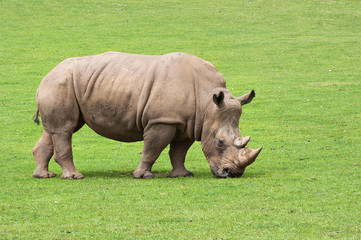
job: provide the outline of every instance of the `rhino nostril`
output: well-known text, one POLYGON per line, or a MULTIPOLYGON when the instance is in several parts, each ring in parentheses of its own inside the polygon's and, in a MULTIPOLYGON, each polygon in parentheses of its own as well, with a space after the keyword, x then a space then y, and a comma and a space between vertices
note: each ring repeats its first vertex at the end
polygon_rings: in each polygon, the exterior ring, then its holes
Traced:
POLYGON ((224 168, 224 170, 223 170, 225 175, 228 176, 229 172, 229 169, 228 168, 224 168))

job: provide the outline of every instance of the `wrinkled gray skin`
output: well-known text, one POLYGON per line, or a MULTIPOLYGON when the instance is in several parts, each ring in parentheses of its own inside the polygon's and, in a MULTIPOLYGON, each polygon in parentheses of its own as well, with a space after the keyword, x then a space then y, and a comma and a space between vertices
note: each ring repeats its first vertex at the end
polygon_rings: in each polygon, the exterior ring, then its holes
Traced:
POLYGON ((145 141, 139 166, 132 175, 136 178, 153 178, 152 166, 164 148, 170 143, 169 153, 173 169, 170 173, 170 177, 193 176, 193 172, 187 171, 184 165, 186 153, 194 141, 201 141, 203 151, 208 161, 213 174, 219 177, 237 177, 242 175, 246 167, 254 161, 261 149, 253 150, 245 147, 250 137, 242 138, 238 127, 243 105, 249 103, 255 95, 254 91, 236 99, 226 88, 224 79, 209 62, 185 53, 173 53, 160 56, 150 56, 111 52, 98 55, 66 59, 45 76, 37 90, 37 106, 36 121, 40 112, 44 131, 39 141, 33 149, 37 167, 32 176, 39 178, 55 177, 54 173, 48 171, 48 164, 52 156, 63 169, 61 178, 72 179, 80 179, 84 176, 76 170, 73 161, 71 138, 73 134, 85 124, 102 136, 119 141, 126 142, 145 141))

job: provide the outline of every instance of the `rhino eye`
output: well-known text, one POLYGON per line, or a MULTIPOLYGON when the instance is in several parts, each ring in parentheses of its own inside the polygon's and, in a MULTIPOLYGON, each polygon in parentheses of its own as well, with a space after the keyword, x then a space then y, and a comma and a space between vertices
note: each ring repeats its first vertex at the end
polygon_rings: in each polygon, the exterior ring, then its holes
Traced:
POLYGON ((218 139, 217 142, 217 146, 220 148, 224 147, 224 141, 222 139, 218 139))

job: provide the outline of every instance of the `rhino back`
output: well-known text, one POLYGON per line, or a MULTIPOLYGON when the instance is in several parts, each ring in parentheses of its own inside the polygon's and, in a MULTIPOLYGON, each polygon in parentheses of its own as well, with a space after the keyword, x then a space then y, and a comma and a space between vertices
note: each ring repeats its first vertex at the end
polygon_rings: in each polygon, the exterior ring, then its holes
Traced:
POLYGON ((201 120, 202 108, 208 93, 213 89, 217 87, 225 86, 223 78, 210 63, 191 55, 182 53, 173 53, 160 56, 150 56, 111 52, 99 55, 68 59, 62 63, 71 73, 74 89, 74 94, 80 109, 82 117, 89 127, 101 135, 120 141, 138 141, 143 139, 143 130, 153 124, 162 123, 177 125, 181 136, 198 140, 194 129, 201 129, 199 125, 201 120))

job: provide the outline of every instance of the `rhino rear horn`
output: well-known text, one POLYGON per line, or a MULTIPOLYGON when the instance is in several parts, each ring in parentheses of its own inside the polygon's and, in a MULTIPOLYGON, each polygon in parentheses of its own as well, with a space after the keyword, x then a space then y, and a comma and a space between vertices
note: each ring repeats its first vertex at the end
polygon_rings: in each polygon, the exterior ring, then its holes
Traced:
POLYGON ((234 140, 234 145, 239 148, 245 147, 248 143, 250 140, 250 136, 246 136, 248 137, 239 137, 234 140))

